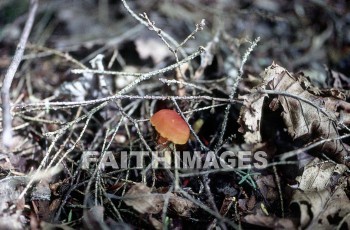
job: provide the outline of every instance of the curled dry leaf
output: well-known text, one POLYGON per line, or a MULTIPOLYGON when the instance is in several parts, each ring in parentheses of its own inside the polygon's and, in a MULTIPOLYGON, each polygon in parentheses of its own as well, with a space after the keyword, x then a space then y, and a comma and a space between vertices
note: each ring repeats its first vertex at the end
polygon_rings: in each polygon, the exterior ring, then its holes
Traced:
POLYGON ((254 88, 251 94, 243 96, 244 104, 240 112, 240 116, 238 121, 241 126, 239 131, 244 133, 245 140, 249 143, 260 143, 262 139, 260 131, 262 123, 262 112, 264 107, 268 106, 272 111, 276 111, 279 107, 282 110, 281 115, 291 137, 296 140, 306 144, 323 139, 332 139, 334 140, 325 142, 316 149, 320 152, 322 152, 339 163, 343 163, 349 166, 350 164, 346 159, 348 153, 341 140, 335 140, 339 137, 338 130, 339 124, 350 124, 350 104, 342 100, 343 96, 339 91, 335 90, 322 91, 316 88, 311 86, 310 82, 301 74, 297 75, 293 75, 285 69, 274 63, 263 72, 263 82, 258 86, 254 88), (267 93, 271 94, 270 96, 274 97, 271 103, 268 105, 263 101, 267 97, 267 93))
POLYGON ((303 228, 312 229, 331 229, 338 227, 339 221, 332 222, 337 218, 344 218, 350 212, 350 207, 349 200, 345 192, 345 189, 347 185, 347 181, 341 175, 346 171, 347 167, 341 164, 336 164, 332 162, 322 162, 317 158, 316 158, 306 166, 302 175, 299 179, 299 189, 294 192, 290 207, 294 214, 298 213, 300 224, 303 228), (337 184, 339 180, 341 184, 337 184))
POLYGON ((349 199, 345 191, 348 183, 344 177, 338 180, 342 182, 332 191, 328 188, 320 191, 306 191, 296 190, 293 196, 290 208, 294 214, 299 213, 300 223, 301 228, 306 229, 347 229, 350 224, 350 221, 347 217, 350 211, 350 206, 349 199))
POLYGON ((262 140, 260 132, 261 123, 262 115, 262 109, 264 100, 267 95, 262 95, 259 93, 251 93, 253 94, 239 97, 244 100, 244 105, 240 112, 240 116, 238 121, 241 126, 239 129, 240 132, 245 133, 244 136, 246 142, 250 144, 253 143, 260 143, 262 140))

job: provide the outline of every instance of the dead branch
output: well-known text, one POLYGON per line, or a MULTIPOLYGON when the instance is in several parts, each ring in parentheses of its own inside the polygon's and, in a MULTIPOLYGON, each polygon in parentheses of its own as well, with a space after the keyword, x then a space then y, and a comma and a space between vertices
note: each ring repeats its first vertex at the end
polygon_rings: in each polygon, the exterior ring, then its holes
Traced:
POLYGON ((5 148, 10 148, 12 141, 12 120, 11 116, 10 93, 10 88, 12 84, 13 79, 20 63, 22 59, 25 47, 31 30, 34 22, 35 16, 38 6, 38 0, 30 0, 30 9, 28 17, 19 42, 17 46, 15 54, 5 76, 1 92, 2 103, 3 123, 3 133, 2 138, 3 144, 5 148))

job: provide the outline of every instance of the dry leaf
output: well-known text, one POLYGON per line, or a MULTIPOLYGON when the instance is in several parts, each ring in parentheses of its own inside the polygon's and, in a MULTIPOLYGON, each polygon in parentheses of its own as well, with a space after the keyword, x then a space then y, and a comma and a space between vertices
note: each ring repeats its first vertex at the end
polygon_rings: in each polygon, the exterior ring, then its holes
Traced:
POLYGON ((253 93, 246 96, 242 96, 239 98, 244 100, 244 105, 240 112, 240 116, 238 121, 241 126, 239 129, 239 132, 244 132, 244 137, 246 142, 250 144, 251 143, 260 143, 262 140, 260 132, 262 115, 262 109, 264 101, 266 95, 263 96, 259 93, 253 93))
POLYGON ((272 175, 258 175, 256 179, 256 183, 261 193, 261 194, 264 198, 266 200, 270 203, 272 203, 278 199, 279 199, 279 197, 277 187, 275 183, 274 176, 272 175))
POLYGON ((189 217, 191 217, 192 213, 196 208, 196 206, 190 201, 181 197, 171 194, 171 196, 169 202, 170 208, 174 211, 180 216, 189 217))
POLYGON ((0 180, 0 229, 23 229, 24 223, 24 218, 22 214, 24 207, 25 201, 25 197, 18 201, 18 198, 25 186, 28 181, 28 177, 21 177, 11 176, 0 180))
POLYGON ((302 176, 299 179, 299 190, 295 190, 290 206, 294 214, 299 212, 300 222, 301 226, 308 229, 334 229, 339 223, 339 218, 345 217, 350 211, 350 207, 349 200, 344 190, 347 184, 343 177, 339 178, 348 168, 344 165, 331 162, 322 162, 317 158, 316 158, 306 166, 302 176), (341 185, 334 186, 337 181, 341 181, 341 185))
POLYGON ((337 228, 340 229, 345 229, 350 226, 350 222, 349 218, 347 218, 350 212, 350 206, 349 199, 344 189, 346 183, 339 186, 335 190, 327 203, 318 216, 315 217, 314 220, 308 229, 326 229, 324 228, 333 229, 337 228), (341 225, 341 221, 339 223, 339 220, 344 220, 344 221, 341 225))
POLYGON ((332 162, 322 162, 317 158, 316 158, 306 166, 302 175, 299 179, 299 189, 306 191, 319 191, 327 188, 328 187, 334 185, 331 183, 337 182, 339 178, 347 169, 346 165, 341 164, 337 164, 332 162))
POLYGON ((160 212, 163 208, 163 205, 164 201, 161 195, 157 194, 152 194, 151 192, 151 188, 150 188, 145 185, 141 183, 139 183, 132 186, 125 195, 124 197, 124 201, 127 205, 132 207, 137 211, 140 213, 149 213, 156 214, 160 212))
POLYGON ((350 204, 349 199, 344 190, 347 185, 345 178, 341 178, 342 183, 335 188, 334 191, 330 191, 330 189, 325 189, 320 191, 304 192, 300 190, 296 190, 293 196, 290 206, 291 209, 294 214, 299 213, 300 220, 300 224, 303 229, 347 229, 350 225, 350 221, 347 217, 350 212, 350 204), (343 227, 339 226, 341 222, 340 220, 344 220, 343 227))
MULTIPOLYGON (((127 205, 131 206, 136 210, 141 213, 149 213, 156 214, 162 211, 165 198, 166 194, 152 193, 150 188, 143 184, 139 183, 132 186, 124 196, 124 201, 127 205)), ((171 193, 169 196, 169 211, 176 212, 177 215, 185 217, 191 217, 192 211, 196 210, 196 206, 190 201, 184 198, 175 195, 171 193)))
POLYGON ((162 222, 161 222, 155 218, 151 216, 150 215, 149 220, 150 222, 154 228, 154 229, 159 230, 163 229, 163 225, 162 222))
POLYGON ((251 224, 269 228, 276 229, 297 229, 296 225, 289 219, 285 219, 276 217, 259 215, 260 214, 255 214, 257 215, 247 215, 244 217, 244 221, 251 224))
MULTIPOLYGON (((254 88, 254 92, 248 95, 244 96, 244 105, 241 110, 240 117, 238 121, 241 126, 239 131, 244 133, 245 140, 249 143, 256 143, 262 140, 260 132, 262 121, 262 114, 263 108, 267 106, 264 102, 266 95, 264 90, 272 90, 280 93, 277 95, 269 95, 274 98, 268 106, 272 111, 276 111, 280 107, 282 111, 281 115, 291 137, 296 140, 306 144, 323 139, 334 139, 338 137, 338 120, 345 124, 350 124, 350 118, 349 114, 350 108, 350 104, 338 98, 344 98, 338 90, 330 90, 328 94, 316 88, 312 87, 309 81, 302 75, 293 75, 283 68, 274 63, 266 69, 263 74, 263 82, 258 86, 254 88), (327 97, 321 97, 324 95, 332 95, 327 97)), ((326 141, 315 150, 322 152, 339 163, 343 163, 349 166, 349 162, 346 160, 348 153, 341 140, 326 141)))

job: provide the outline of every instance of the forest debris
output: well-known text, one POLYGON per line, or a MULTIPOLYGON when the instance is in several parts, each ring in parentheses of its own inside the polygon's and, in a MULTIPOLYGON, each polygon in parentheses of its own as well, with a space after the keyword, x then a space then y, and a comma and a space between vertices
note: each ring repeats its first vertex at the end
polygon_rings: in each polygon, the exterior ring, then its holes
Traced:
POLYGON ((201 55, 201 60, 200 65, 195 72, 193 79, 199 79, 203 77, 204 71, 206 67, 212 65, 213 60, 218 51, 218 44, 220 40, 221 30, 218 30, 216 33, 214 38, 210 41, 209 41, 205 47, 206 52, 203 52, 201 55))
POLYGON ((334 183, 338 181, 339 177, 346 171, 347 167, 342 164, 338 164, 331 162, 322 162, 317 158, 316 158, 308 164, 305 168, 303 173, 301 177, 299 177, 299 189, 306 191, 319 191, 325 189, 330 186, 334 183))
POLYGON ((104 213, 105 209, 103 206, 97 205, 98 206, 94 206, 84 213, 84 225, 85 229, 93 230, 100 229, 106 230, 113 229, 121 229, 130 230, 132 229, 128 224, 124 223, 119 223, 115 221, 110 218, 104 218, 104 213))
POLYGON ((21 191, 27 182, 27 178, 20 176, 18 177, 14 176, 12 177, 8 177, 0 180, 0 229, 22 229, 23 222, 24 218, 21 213, 23 211, 25 202, 24 198, 18 200, 19 194, 20 196, 21 191))
POLYGON ((241 110, 239 119, 238 121, 241 126, 239 129, 239 132, 245 133, 244 136, 246 143, 260 143, 262 140, 260 132, 262 115, 262 109, 265 97, 258 93, 254 93, 246 96, 242 96, 239 98, 244 100, 244 105, 241 110))
POLYGON ((84 212, 84 219, 87 228, 92 229, 100 228, 105 225, 103 221, 104 206, 93 206, 93 207, 89 209, 85 214, 84 212))
POLYGON ((309 228, 312 229, 316 229, 327 228, 329 225, 329 228, 337 228, 342 229, 342 226, 346 228, 350 225, 350 221, 347 217, 350 210, 350 206, 349 199, 347 195, 344 190, 345 183, 337 187, 335 191, 330 198, 319 214, 314 220, 309 228), (338 222, 338 218, 344 220, 343 224, 342 221, 338 222))
POLYGON ((250 214, 251 215, 246 215, 243 219, 244 221, 248 223, 253 224, 264 227, 276 229, 297 229, 294 223, 289 219, 285 219, 276 217, 259 215, 259 214, 254 215, 250 214))
POLYGON ((233 203, 237 203, 237 201, 235 197, 227 196, 226 196, 223 201, 220 209, 220 215, 225 216, 226 216, 226 215, 230 209, 233 203))
POLYGON ((150 222, 154 228, 154 229, 159 230, 163 229, 163 225, 162 222, 161 222, 155 218, 151 216, 150 215, 149 220, 150 222))
POLYGON ((187 217, 191 217, 192 213, 196 208, 196 206, 190 201, 181 197, 171 194, 169 201, 170 208, 174 211, 180 216, 187 217))
MULTIPOLYGON (((347 168, 345 165, 337 164, 330 162, 322 162, 317 158, 316 158, 306 166, 302 176, 299 179, 299 190, 295 190, 290 206, 294 213, 299 213, 301 226, 310 229, 321 229, 340 227, 338 221, 332 222, 336 218, 344 218, 350 210, 349 198, 347 196, 344 189, 346 188, 347 182, 343 177, 337 178, 345 172, 347 168), (333 184, 340 180, 340 184, 336 186, 333 184)), ((346 222, 349 226, 350 221, 346 222)))
POLYGON ((345 125, 350 123, 350 118, 349 114, 350 108, 350 104, 338 98, 343 98, 340 92, 333 90, 330 96, 322 97, 322 93, 318 88, 312 87, 311 83, 301 74, 297 75, 293 75, 279 65, 273 63, 262 73, 263 82, 258 86, 253 89, 253 93, 243 96, 244 100, 244 106, 242 107, 238 121, 241 126, 239 131, 244 133, 245 140, 249 143, 260 143, 262 139, 260 131, 262 123, 262 110, 267 106, 264 100, 268 93, 273 95, 273 99, 269 105, 270 110, 275 111, 281 108, 281 115, 291 137, 295 140, 300 141, 305 144, 322 139, 333 139, 333 141, 327 141, 315 149, 322 153, 339 163, 350 164, 346 159, 348 153, 341 140, 337 140, 339 121, 345 125))
POLYGON ((258 175, 256 181, 256 183, 262 195, 269 203, 273 203, 275 200, 279 198, 276 184, 275 183, 274 176, 272 175, 258 175))
POLYGON ((299 213, 300 221, 300 225, 302 228, 313 229, 336 229, 334 228, 343 229, 339 224, 342 222, 338 220, 345 220, 341 225, 346 226, 350 226, 350 220, 346 217, 350 210, 350 204, 349 199, 346 194, 345 189, 347 185, 347 182, 344 177, 339 180, 343 182, 335 188, 333 192, 330 191, 330 189, 326 189, 319 191, 306 191, 296 190, 294 194, 291 202, 290 207, 294 213, 299 213))
POLYGON ((317 192, 304 193, 298 190, 294 193, 293 200, 290 204, 292 210, 294 209, 293 205, 297 205, 299 209, 298 210, 300 214, 300 223, 302 227, 305 227, 310 224, 312 216, 319 214, 320 211, 326 202, 326 198, 330 195, 328 190, 324 190, 317 192), (312 215, 309 214, 311 213, 312 215))
POLYGON ((163 209, 163 202, 164 202, 160 194, 152 194, 151 192, 151 188, 147 187, 145 184, 139 183, 132 186, 125 195, 124 197, 124 201, 127 205, 132 207, 137 211, 142 214, 147 213, 157 214, 158 213, 163 209))
POLYGON ((246 206, 247 204, 247 208, 250 212, 251 211, 255 208, 257 201, 255 195, 251 195, 249 199, 248 197, 247 203, 246 206))
POLYGON ((165 46, 163 42, 162 42, 158 39, 146 39, 140 38, 135 40, 136 49, 141 58, 145 60, 146 59, 150 58, 152 59, 154 64, 158 64, 166 58, 172 54, 169 49, 165 46))
MULTIPOLYGON (((156 214, 163 210, 163 206, 166 194, 152 193, 150 188, 145 185, 141 183, 137 183, 130 188, 124 197, 124 201, 127 205, 132 207, 136 210, 141 213, 149 213, 156 214)), ((184 198, 175 195, 171 193, 169 196, 169 210, 175 212, 177 215, 185 217, 191 217, 191 213, 196 209, 196 206, 190 201, 184 198)))

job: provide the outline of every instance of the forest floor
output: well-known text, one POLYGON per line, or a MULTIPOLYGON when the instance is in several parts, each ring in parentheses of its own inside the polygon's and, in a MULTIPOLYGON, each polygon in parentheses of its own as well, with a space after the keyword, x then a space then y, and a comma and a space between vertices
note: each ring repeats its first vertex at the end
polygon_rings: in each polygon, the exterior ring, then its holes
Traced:
POLYGON ((346 0, 328 1, 217 0, 135 1, 82 0, 68 1, 32 0, 3 0, 0 4, 0 56, 1 94, 0 211, 0 229, 268 229, 350 229, 350 179, 349 174, 350 96, 350 5, 346 0), (165 109, 173 111, 176 118, 165 117, 156 122, 153 115, 165 109), (179 135, 186 134, 181 141, 165 135, 179 135), (174 119, 185 125, 170 127, 174 119), (16 61, 15 54, 18 58, 18 68, 12 68, 16 61), (25 30, 31 34, 25 40, 25 30), (166 128, 161 132, 158 123, 166 128))

